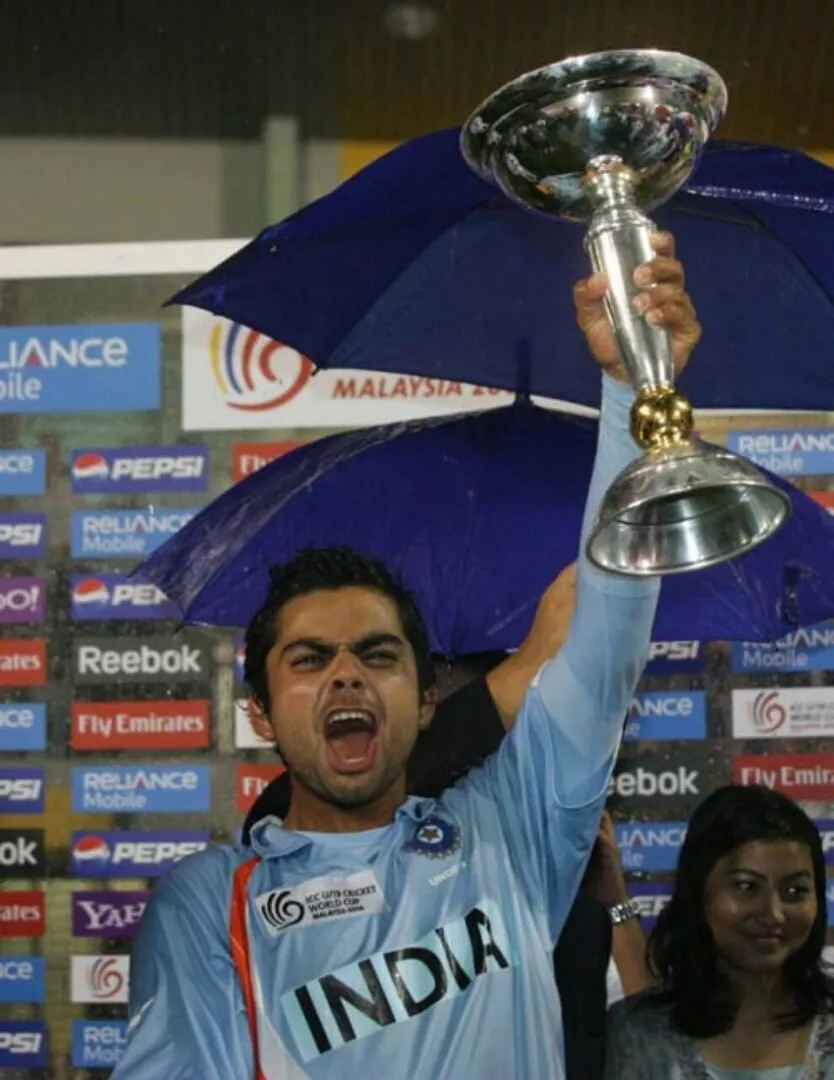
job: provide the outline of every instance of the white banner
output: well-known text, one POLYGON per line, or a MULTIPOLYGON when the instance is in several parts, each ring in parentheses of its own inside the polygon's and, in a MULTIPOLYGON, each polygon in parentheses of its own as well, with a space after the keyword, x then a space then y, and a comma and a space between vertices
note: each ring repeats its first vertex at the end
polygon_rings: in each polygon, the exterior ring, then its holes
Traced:
POLYGON ((121 955, 71 956, 71 1002, 76 1003, 99 1004, 122 1004, 128 1002, 130 957, 121 955))
POLYGON ((189 431, 298 428, 361 427, 484 409, 512 403, 513 394, 443 379, 352 370, 323 370, 313 375, 314 366, 297 352, 249 329, 193 308, 182 309, 183 355, 183 429, 189 431))
POLYGON ((778 738, 801 738, 834 736, 834 687, 793 687, 789 688, 743 689, 732 690, 732 719, 733 737, 739 739, 778 738))

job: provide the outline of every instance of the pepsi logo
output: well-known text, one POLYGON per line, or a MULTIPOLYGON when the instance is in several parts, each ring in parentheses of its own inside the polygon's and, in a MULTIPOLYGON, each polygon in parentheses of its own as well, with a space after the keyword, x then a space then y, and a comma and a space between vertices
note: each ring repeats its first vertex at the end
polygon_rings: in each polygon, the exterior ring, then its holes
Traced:
POLYGON ((209 345, 211 365, 215 381, 229 407, 243 411, 264 411, 278 408, 296 397, 306 384, 314 371, 311 361, 293 349, 241 325, 218 319, 212 327, 209 345))
POLYGON ((109 861, 112 853, 108 842, 103 838, 89 834, 76 840, 73 846, 73 858, 80 863, 94 863, 98 862, 105 863, 109 861))
POLYGON ((76 604, 85 606, 107 605, 110 600, 110 594, 106 584, 100 578, 90 577, 76 582, 73 588, 73 600, 76 604))
POLYGON ((79 455, 72 464, 72 474, 75 480, 98 479, 108 479, 110 472, 108 462, 102 454, 94 452, 86 452, 79 455))

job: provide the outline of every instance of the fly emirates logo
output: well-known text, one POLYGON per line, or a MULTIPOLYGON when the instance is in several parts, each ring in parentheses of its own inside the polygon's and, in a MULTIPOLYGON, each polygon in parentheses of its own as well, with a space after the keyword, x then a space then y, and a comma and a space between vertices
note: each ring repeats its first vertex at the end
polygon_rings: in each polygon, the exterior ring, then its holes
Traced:
POLYGON ((294 989, 281 997, 282 1009, 304 1062, 402 1022, 415 1018, 436 1005, 468 992, 477 978, 516 966, 518 962, 499 907, 492 901, 482 901, 462 918, 437 928, 414 944, 372 955, 294 989))

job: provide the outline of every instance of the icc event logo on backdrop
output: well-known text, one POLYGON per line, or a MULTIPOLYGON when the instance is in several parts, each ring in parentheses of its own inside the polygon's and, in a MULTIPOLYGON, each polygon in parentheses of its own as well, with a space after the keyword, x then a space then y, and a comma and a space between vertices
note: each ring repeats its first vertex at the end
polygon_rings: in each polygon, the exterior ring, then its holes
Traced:
POLYGON ((159 326, 154 324, 97 325, 12 327, 0 329, 0 414, 118 412, 159 409, 160 403, 161 343, 159 326))

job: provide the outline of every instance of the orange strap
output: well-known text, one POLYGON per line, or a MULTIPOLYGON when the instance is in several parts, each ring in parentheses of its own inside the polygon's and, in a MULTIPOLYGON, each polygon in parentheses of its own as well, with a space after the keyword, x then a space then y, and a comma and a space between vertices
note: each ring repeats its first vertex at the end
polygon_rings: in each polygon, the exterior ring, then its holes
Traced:
POLYGON ((249 1024, 255 1069, 255 1080, 266 1080, 260 1063, 257 1016, 250 960, 249 938, 246 919, 248 886, 253 873, 260 860, 257 856, 238 866, 235 873, 232 892, 229 929, 231 953, 239 976, 249 1024))

